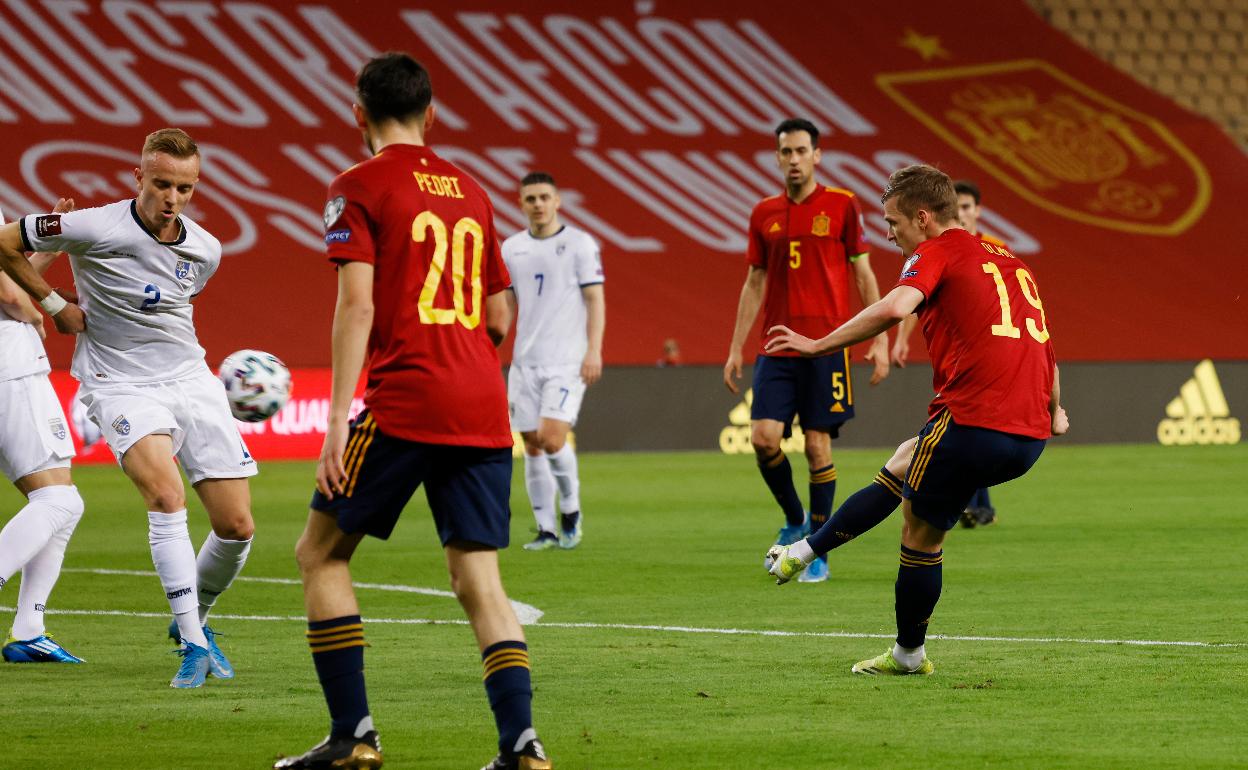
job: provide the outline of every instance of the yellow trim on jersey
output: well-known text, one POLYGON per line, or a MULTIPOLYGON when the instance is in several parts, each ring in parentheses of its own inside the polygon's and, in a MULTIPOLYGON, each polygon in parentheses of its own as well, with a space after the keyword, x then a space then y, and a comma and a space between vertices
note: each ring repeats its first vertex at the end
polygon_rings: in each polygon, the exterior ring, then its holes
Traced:
POLYGON ((863 253, 856 254, 848 257, 848 261, 852 263, 863 257, 869 256, 869 252, 861 252, 863 253))
POLYGON ((852 198, 856 195, 850 190, 843 188, 838 188, 827 186, 829 187, 825 187, 825 191, 832 192, 840 193, 852 198))
POLYGON ((1004 247, 1006 245, 1004 241, 992 235, 980 232, 978 236, 980 239, 994 245, 1004 247))
POLYGON ((921 441, 911 465, 907 479, 907 484, 914 490, 918 489, 936 446, 944 435, 951 418, 950 414, 946 409, 937 420, 931 432, 921 441))

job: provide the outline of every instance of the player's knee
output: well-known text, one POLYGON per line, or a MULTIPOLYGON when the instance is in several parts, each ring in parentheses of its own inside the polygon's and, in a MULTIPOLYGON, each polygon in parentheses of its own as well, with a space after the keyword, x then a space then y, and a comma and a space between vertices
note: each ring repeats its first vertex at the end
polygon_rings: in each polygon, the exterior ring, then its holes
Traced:
POLYGON ((909 466, 918 437, 909 439, 900 445, 890 460, 885 464, 885 468, 892 474, 899 479, 903 477, 909 466))
POLYGON ((553 454, 562 450, 566 443, 566 435, 559 433, 553 434, 544 434, 540 437, 541 449, 548 454, 553 454))
POLYGON ((221 522, 214 522, 213 529, 219 538, 226 540, 234 540, 239 541, 251 539, 254 534, 254 521, 249 512, 229 518, 221 522))
POLYGON ((58 528, 76 525, 82 516, 85 509, 85 505, 75 486, 68 485, 53 485, 33 490, 29 496, 30 501, 36 501, 52 507, 56 512, 58 520, 58 528))
POLYGON ((144 492, 150 510, 160 512, 170 513, 185 509, 186 505, 185 491, 179 480, 179 484, 160 484, 148 487, 144 492))
POLYGON ((780 449, 780 437, 761 432, 756 430, 751 433, 751 442, 755 452, 760 458, 769 458, 775 455, 780 449))
POLYGON ((301 575, 306 575, 325 563, 327 552, 312 542, 306 535, 299 537, 295 547, 295 559, 301 575))

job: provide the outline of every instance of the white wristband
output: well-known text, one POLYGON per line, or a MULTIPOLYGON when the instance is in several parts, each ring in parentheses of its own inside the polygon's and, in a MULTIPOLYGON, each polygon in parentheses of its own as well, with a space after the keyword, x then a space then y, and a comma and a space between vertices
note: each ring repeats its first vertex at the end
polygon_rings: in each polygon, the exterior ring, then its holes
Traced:
POLYGON ((66 307, 68 302, 54 291, 40 301, 40 305, 49 315, 54 316, 66 307))

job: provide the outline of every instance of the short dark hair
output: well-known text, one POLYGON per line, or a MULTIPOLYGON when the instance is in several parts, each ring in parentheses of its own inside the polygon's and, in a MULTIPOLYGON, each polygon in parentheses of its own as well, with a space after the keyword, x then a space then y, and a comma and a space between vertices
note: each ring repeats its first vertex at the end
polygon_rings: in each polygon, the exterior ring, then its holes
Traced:
POLYGON ((896 197, 898 210, 907 217, 913 217, 920 208, 930 211, 939 223, 957 220, 957 199, 952 180, 947 174, 929 165, 915 164, 903 168, 893 173, 881 198, 881 203, 896 197))
POLYGON ((781 134, 797 131, 803 131, 807 132, 811 139, 812 148, 818 148, 819 131, 811 121, 801 118, 791 118, 783 121, 777 126, 774 132, 778 141, 781 134))
POLYGON ((981 202, 981 192, 978 186, 973 182, 969 180, 958 180, 954 182, 954 187, 956 195, 971 195, 977 207, 981 202))
POLYGON ((432 101, 432 87, 428 73, 422 65, 408 54, 401 52, 386 52, 366 62, 357 74, 356 83, 357 97, 370 122, 379 123, 389 120, 406 121, 423 114, 432 101))
POLYGON ((546 172, 540 171, 535 171, 527 174, 520 180, 520 188, 530 185, 539 184, 548 184, 553 187, 557 187, 556 183, 552 175, 546 172))

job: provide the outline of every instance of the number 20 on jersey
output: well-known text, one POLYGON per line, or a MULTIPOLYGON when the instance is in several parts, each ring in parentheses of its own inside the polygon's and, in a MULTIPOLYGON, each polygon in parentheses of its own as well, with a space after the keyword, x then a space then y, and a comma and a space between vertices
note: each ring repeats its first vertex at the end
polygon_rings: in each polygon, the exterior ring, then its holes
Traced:
POLYGON ((474 329, 480 324, 483 287, 481 279, 484 233, 479 223, 472 218, 464 217, 455 222, 449 233, 446 223, 436 214, 430 211, 423 211, 412 221, 412 239, 418 243, 424 243, 432 235, 434 251, 427 275, 417 302, 420 323, 445 325, 458 322, 468 329, 474 329), (452 308, 436 307, 435 300, 446 269, 448 246, 451 256, 452 308), (466 276, 470 281, 472 312, 468 313, 464 285, 466 276))

